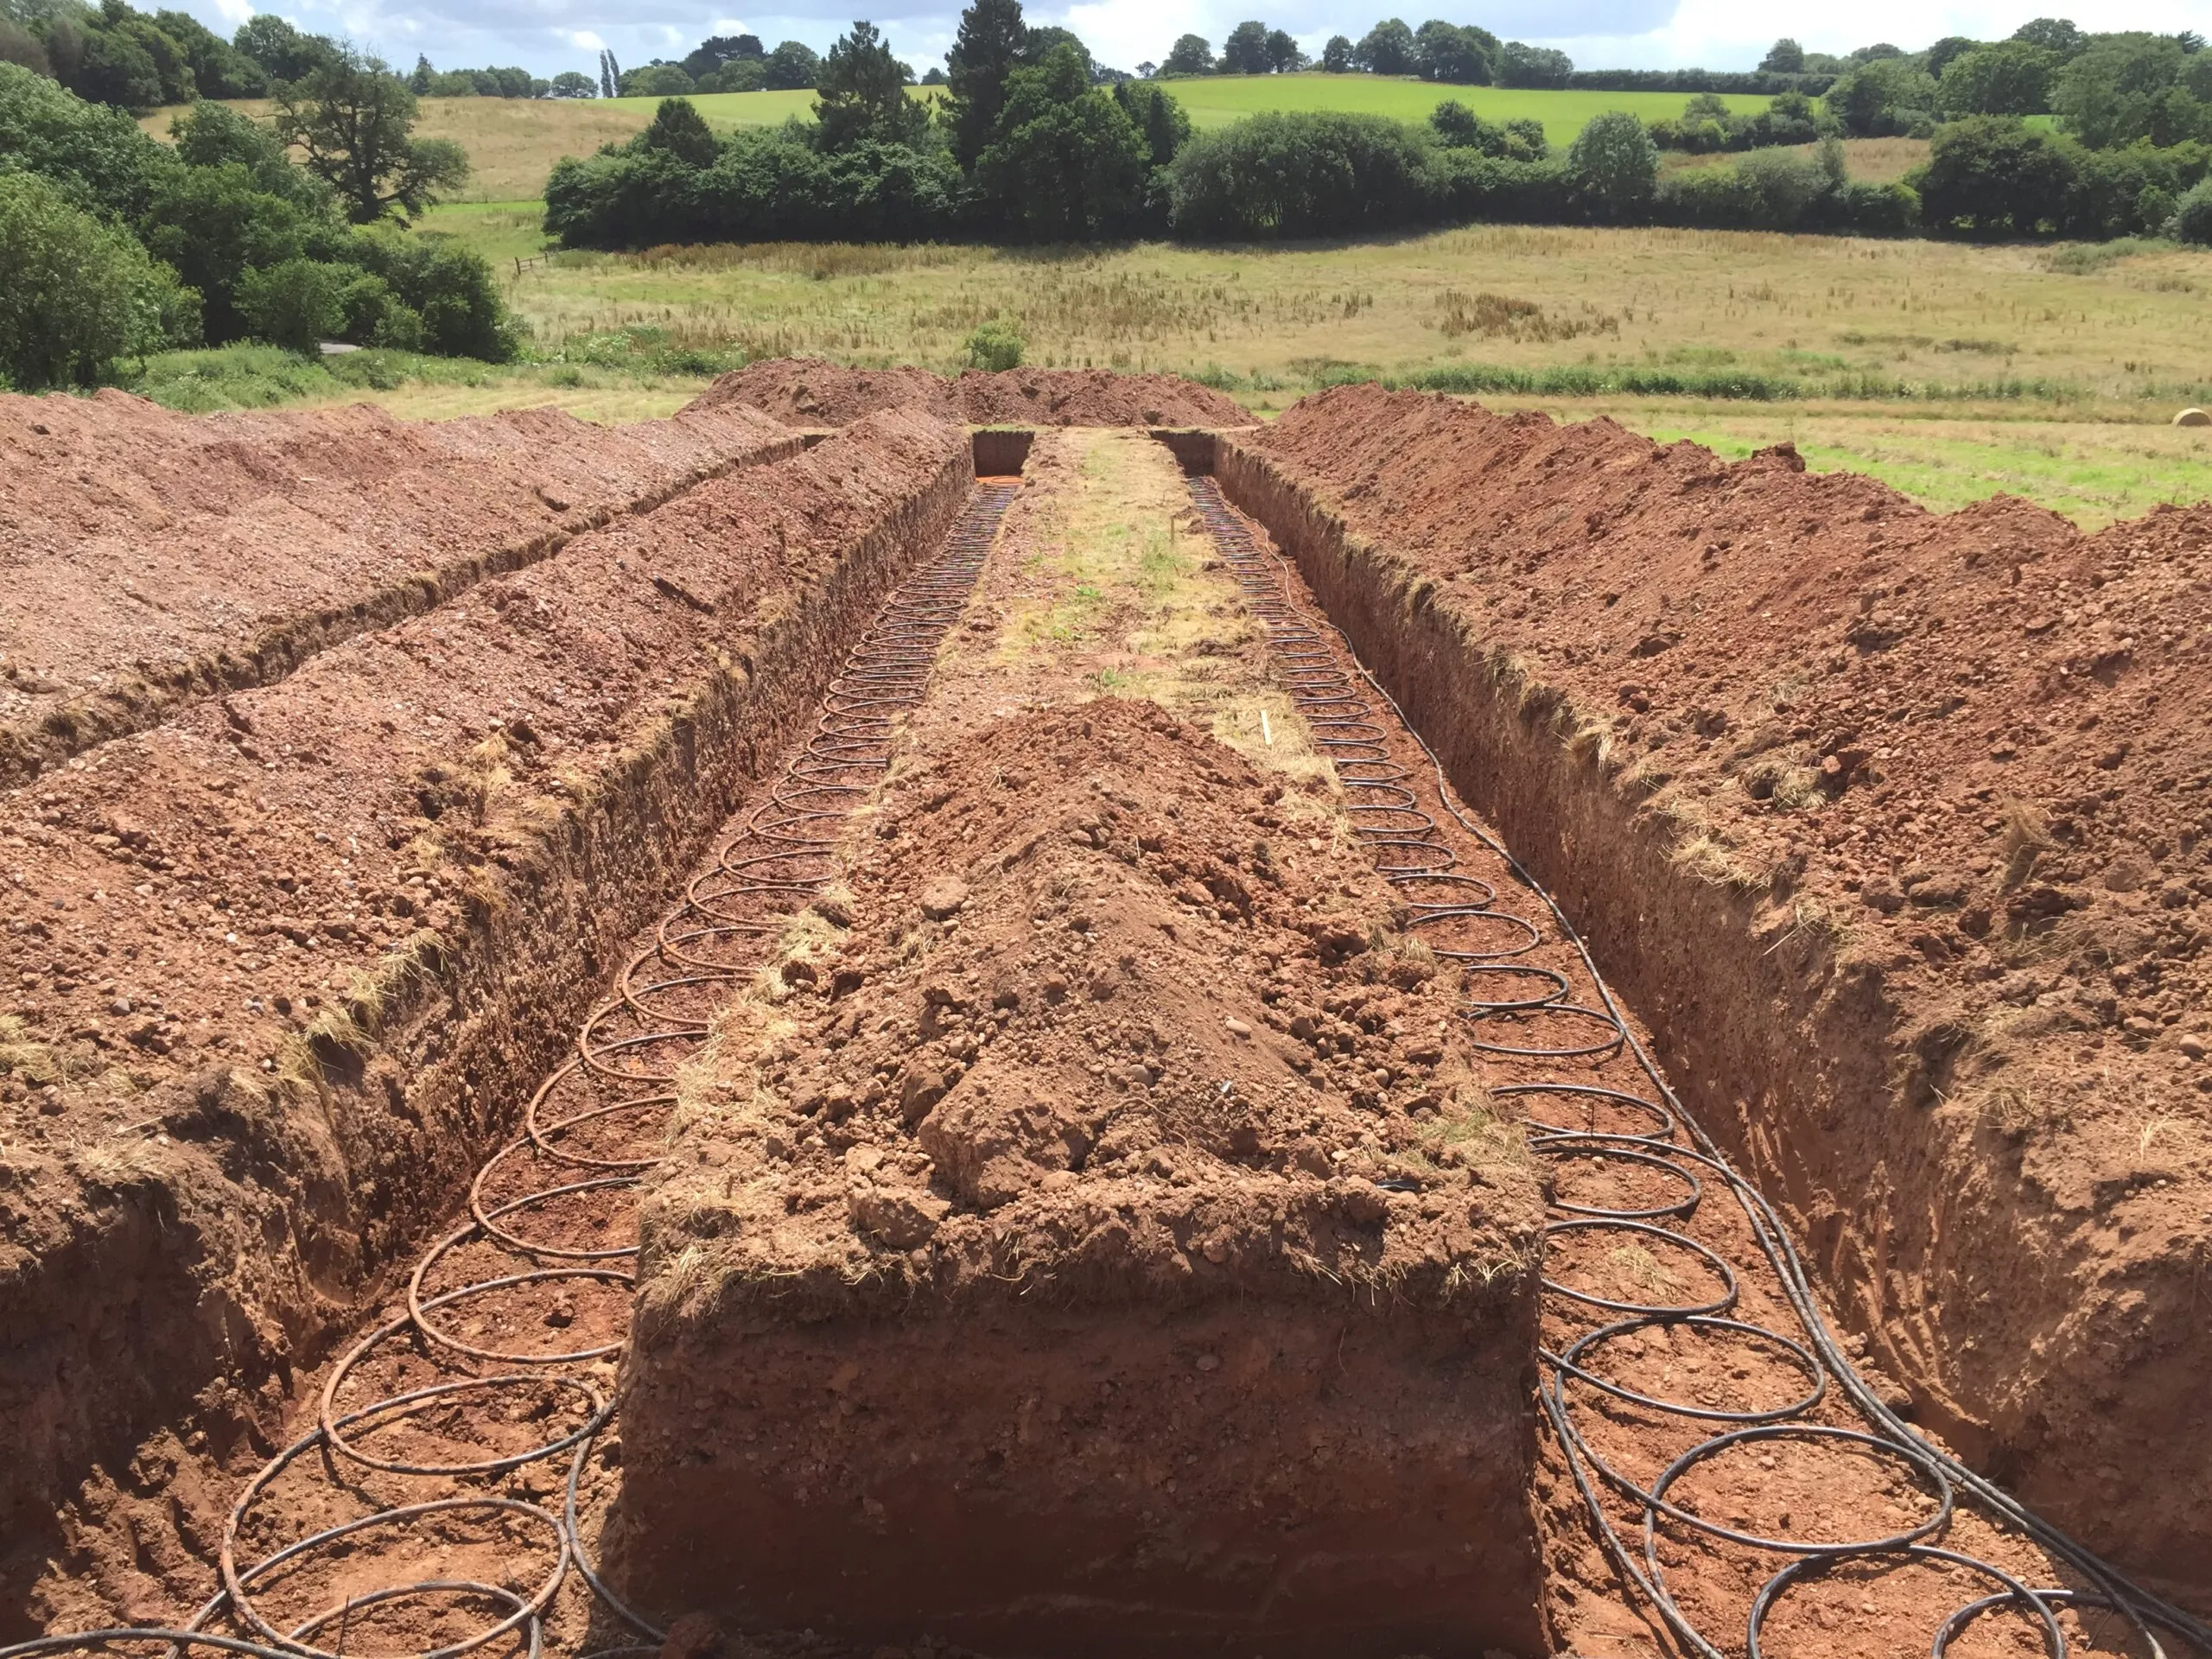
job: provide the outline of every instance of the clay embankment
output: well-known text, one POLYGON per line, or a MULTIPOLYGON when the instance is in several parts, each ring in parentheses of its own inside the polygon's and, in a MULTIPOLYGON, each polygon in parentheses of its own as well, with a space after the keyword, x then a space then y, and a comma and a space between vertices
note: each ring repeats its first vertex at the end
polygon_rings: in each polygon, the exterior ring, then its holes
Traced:
POLYGON ((2204 1008, 2212 904, 2212 512, 2164 512, 2086 539, 2046 512, 2007 500, 1938 518, 1864 478, 1808 476, 1786 448, 1732 467, 1688 443, 1662 448, 1603 421, 1567 428, 1445 401, 1357 388, 1307 400, 1267 432, 1220 444, 1224 487, 1270 528, 1450 766, 1456 783, 1560 897, 1656 1036, 1688 1101, 1786 1210, 1844 1314, 1910 1389, 1917 1414, 2034 1506, 2123 1565, 2201 1601, 2212 1595, 2212 1427, 2202 1381, 2212 1362, 2202 1297, 2212 1240, 2212 1080, 2204 1008))
POLYGON ((847 875, 791 941, 776 986, 733 1005, 643 1207, 639 1306, 622 1394, 624 1492, 607 1540, 611 1570, 642 1605, 707 1610, 754 1629, 804 1623, 848 1641, 904 1640, 920 1626, 979 1648, 1102 1652, 1221 1643, 1282 1654, 1538 1649, 1529 1406, 1541 1204, 1530 1164, 1490 1129, 1448 1016, 1456 988, 1424 951, 1370 950, 1370 928, 1399 907, 1357 853, 1287 830, 1281 784, 1158 708, 1110 699, 984 725, 900 780, 848 839, 847 875))
POLYGON ((213 1452, 270 1432, 284 1408, 284 1381, 409 1243, 456 1201, 467 1172, 517 1114, 620 944, 656 912, 766 754, 773 754, 887 588, 957 512, 973 476, 965 436, 942 423, 899 413, 872 418, 779 468, 736 473, 575 540, 540 564, 483 582, 458 602, 323 652, 281 683, 197 706, 164 727, 113 742, 6 797, 0 844, 12 899, 0 959, 11 995, 0 1065, 0 1534, 38 1554, 55 1501, 158 1422, 213 1452))
POLYGON ((483 578, 525 565, 623 513, 643 512, 732 468, 796 454, 802 441, 752 410, 734 406, 607 429, 547 409, 437 423, 403 423, 371 406, 300 413, 183 416, 115 391, 92 398, 0 397, 0 785, 16 783, 97 742, 151 726, 200 697, 273 681, 340 639, 442 603, 483 578))
POLYGON ((1084 370, 967 371, 951 379, 919 368, 856 369, 812 359, 766 360, 722 376, 689 408, 694 410, 742 406, 756 408, 793 427, 841 426, 874 410, 905 407, 974 425, 1240 427, 1252 423, 1250 413, 1224 394, 1179 377, 1084 370))

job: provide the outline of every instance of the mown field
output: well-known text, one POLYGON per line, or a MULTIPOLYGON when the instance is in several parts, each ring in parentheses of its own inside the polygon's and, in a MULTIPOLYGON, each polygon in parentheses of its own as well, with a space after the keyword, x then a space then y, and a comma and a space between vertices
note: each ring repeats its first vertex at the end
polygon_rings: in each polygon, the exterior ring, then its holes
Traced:
MULTIPOLYGON (((2212 254, 2148 244, 2051 248, 1717 232, 1483 226, 1370 244, 1263 249, 1198 249, 1152 245, 1109 251, 788 245, 659 251, 647 255, 556 254, 509 276, 509 297, 531 329, 538 365, 380 394, 410 414, 448 414, 510 402, 559 402, 595 419, 620 419, 673 408, 704 382, 684 357, 813 354, 853 362, 958 367, 965 334, 988 317, 1013 319, 1035 365, 1170 370, 1225 386, 1264 419, 1319 384, 1346 377, 1475 376, 1493 406, 1545 408, 1564 419, 1604 414, 1662 439, 1688 435, 1730 454, 1792 440, 1815 466, 1870 471, 1934 506, 1953 508, 2002 489, 2095 525, 2167 500, 2212 499, 2212 433, 2169 425, 2182 404, 2212 402, 2212 345, 2201 321, 2212 285, 2212 254)), ((535 202, 442 207, 429 220, 507 264, 539 257, 535 202)))
MULTIPOLYGON (((1263 110, 1345 110, 1421 122, 1446 98, 1455 98, 1493 121, 1531 117, 1542 121, 1551 143, 1564 146, 1599 111, 1625 108, 1648 118, 1680 116, 1687 99, 1681 94, 1576 92, 1448 87, 1412 79, 1313 73, 1286 76, 1208 78, 1166 83, 1200 130, 1218 127, 1263 110)), ((660 99, 534 100, 468 98, 422 99, 420 133, 458 141, 471 156, 474 174, 462 196, 472 202, 537 198, 554 162, 565 155, 587 155, 610 139, 625 139, 648 124, 660 99)), ((711 125, 721 130, 778 125, 792 118, 810 118, 813 92, 696 94, 691 99, 711 125)), ((163 110, 144 118, 141 125, 164 139, 175 110, 163 110)), ((1764 107, 1764 99, 1731 96, 1731 107, 1750 110, 1764 107)), ((242 100, 235 106, 257 116, 267 112, 266 101, 242 100)), ((935 98, 937 90, 916 87, 917 98, 935 98)))

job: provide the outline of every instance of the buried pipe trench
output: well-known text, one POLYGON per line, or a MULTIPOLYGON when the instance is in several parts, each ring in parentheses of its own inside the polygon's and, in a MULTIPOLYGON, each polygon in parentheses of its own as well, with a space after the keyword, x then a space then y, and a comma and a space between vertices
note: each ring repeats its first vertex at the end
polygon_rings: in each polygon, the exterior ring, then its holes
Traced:
MULTIPOLYGON (((1822 1574, 1916 1567, 1944 1570, 1959 1598, 1934 1638, 1938 1655, 1979 1618, 2009 1613, 2056 1659, 2069 1650, 2057 1612, 2078 1606, 2107 1611, 2123 1628, 2123 1648, 2155 1656, 2212 1650, 2212 1629, 2125 1577, 1911 1427, 1860 1373, 1827 1324, 1815 1285, 1780 1217, 1687 1110, 1563 910, 1502 842, 1457 805, 1441 761, 1334 625, 1300 607, 1297 568, 1230 505, 1212 474, 1220 449, 1214 435, 1155 432, 1182 463, 1198 516, 1261 620, 1281 679, 1335 764, 1350 817, 1377 825, 1366 837, 1379 872, 1406 887, 1451 878, 1478 881, 1497 897, 1462 909, 1508 920, 1528 938, 1518 949, 1449 952, 1484 989, 1463 1011, 1477 1032, 1564 1015, 1566 1028, 1541 1041, 1484 1039, 1478 1046, 1512 1066, 1494 1096, 1519 1103, 1535 1154, 1561 1160, 1604 1148, 1669 1175, 1668 1190, 1690 1196, 1666 1205, 1553 1204, 1565 1219, 1550 1222, 1540 1402, 1557 1451, 1612 1566, 1676 1644, 1707 1659, 1740 1650, 1758 1656, 1778 1605, 1822 1574), (1693 1467, 1745 1445, 1794 1441, 1893 1460, 1935 1493, 1936 1511, 1888 1536, 1859 1539, 1759 1535, 1716 1521, 1665 1496, 1693 1467), (1639 1393, 1589 1369, 1588 1354, 1611 1340, 1675 1332, 1726 1334, 1783 1352, 1813 1384, 1802 1397, 1770 1408, 1736 1412, 1639 1393), (1705 1267, 1706 1300, 1661 1306, 1599 1296, 1563 1282, 1557 1248, 1566 1237, 1605 1233, 1625 1241, 1624 1250, 1661 1242, 1705 1267), (1607 1425, 1575 1391, 1576 1383, 1657 1418, 1727 1426, 1683 1447, 1649 1488, 1608 1463, 1592 1437, 1607 1425), (1742 1623, 1715 1624, 1672 1588, 1662 1536, 1675 1547, 1748 1552, 1758 1590, 1742 1623), (1566 945, 1572 968, 1522 967, 1526 995, 1498 996, 1496 976, 1539 940, 1566 945), (1694 1232, 1708 1189, 1732 1198, 1734 1262, 1694 1232), (2007 1560, 1948 1544, 1970 1511, 1976 1537, 2000 1537, 2007 1560), (1441 814, 1410 836, 1395 823, 1414 789, 1441 814), (1743 1318, 1744 1286, 1756 1275, 1772 1294, 1761 1319, 1743 1318), (1583 1105, 1583 1128, 1553 1123, 1552 1099, 1583 1105), (1598 1125, 1624 1109, 1638 1120, 1611 1134, 1598 1125), (1393 758, 1393 738, 1418 750, 1419 766, 1393 758)), ((1413 926, 1444 906, 1412 901, 1413 926)))

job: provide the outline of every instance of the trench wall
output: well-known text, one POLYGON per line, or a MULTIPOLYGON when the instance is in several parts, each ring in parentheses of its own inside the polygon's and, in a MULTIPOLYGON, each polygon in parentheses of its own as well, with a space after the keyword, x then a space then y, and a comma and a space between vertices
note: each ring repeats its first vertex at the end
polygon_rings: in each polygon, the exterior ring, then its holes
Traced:
MULTIPOLYGON (((652 921, 753 783, 772 766, 890 588, 939 540, 974 481, 969 446, 951 431, 912 492, 845 543, 810 582, 762 598, 735 649, 670 688, 664 713, 499 862, 467 900, 462 925, 408 940, 351 1003, 349 1039, 317 1033, 314 1076, 267 1077, 231 1067, 211 1068, 147 1101, 166 1141, 98 1166, 75 1193, 0 1192, 60 1221, 55 1248, 41 1249, 29 1227, 0 1232, 0 1529, 19 1560, 0 1561, 0 1592, 47 1535, 54 1510, 92 1464, 121 1459, 156 1426, 194 1423, 218 1457, 280 1412, 291 1371, 355 1319, 359 1300, 456 1203, 474 1167, 513 1126, 531 1091, 559 1058, 625 943, 652 921)), ((0 1634, 22 1618, 0 1600, 0 1634)))
MULTIPOLYGON (((1510 637, 1412 561, 1353 534, 1337 509, 1247 438, 1173 442, 1189 469, 1212 469, 1229 499, 1266 528, 1440 760, 1462 797, 1488 817, 1580 929, 1609 978, 1647 1025, 1683 1101, 1784 1212, 1852 1334, 1903 1387, 1891 1403, 1944 1434, 1959 1452, 2107 1558, 2185 1599, 2212 1600, 2212 1437, 2203 1431, 2204 1326, 2169 1325, 2154 1357, 2101 1376, 2062 1357, 2088 1358, 2076 1299, 2101 1300, 2074 1276, 2081 1251, 2055 1242, 2048 1198, 2020 1182, 2018 1153, 1992 1158, 1991 1134, 1969 1114, 1940 1109, 1922 1048, 1877 959, 1834 948, 1827 933, 1793 927, 1788 886, 1751 891, 1700 875, 1678 856, 1679 833, 1601 753, 1564 740, 1567 690, 1501 668, 1510 637), (2019 1354, 2050 1415, 2022 1421, 2020 1370, 1993 1360, 1999 1340, 2019 1354)), ((2139 1347, 2146 1313, 2139 1294, 2088 1312, 2124 1319, 2139 1347)), ((2090 1338, 2097 1364, 2109 1364, 2113 1343, 2090 1338)))

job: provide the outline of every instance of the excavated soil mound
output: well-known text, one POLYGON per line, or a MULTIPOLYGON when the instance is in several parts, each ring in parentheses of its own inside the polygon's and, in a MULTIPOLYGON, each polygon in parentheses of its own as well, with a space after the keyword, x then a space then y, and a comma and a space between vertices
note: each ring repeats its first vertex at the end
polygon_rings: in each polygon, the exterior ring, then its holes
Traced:
POLYGON ((842 426, 874 409, 911 407, 966 423, 1075 426, 1243 426, 1251 424, 1251 414, 1225 395, 1179 377, 1086 370, 966 371, 952 380, 918 368, 855 369, 814 359, 766 360, 723 376, 688 408, 695 410, 738 404, 757 408, 789 424, 804 427, 842 426))
POLYGON ((10 892, 0 966, 11 993, 0 1031, 0 1532, 35 1541, 32 1517, 83 1462, 200 1395, 201 1427, 227 1446, 282 1402, 272 1382, 410 1236, 525 1097, 611 951, 644 921, 733 802, 763 744, 772 752, 906 559, 940 533, 970 486, 967 442, 957 428, 895 411, 872 417, 781 467, 717 478, 652 513, 623 518, 433 612, 324 652, 282 683, 203 703, 156 729, 112 742, 3 798, 0 856, 10 892))
POLYGON ((1687 442, 1662 448, 1603 420, 1573 425, 1369 386, 1311 397, 1224 457, 1224 479, 1289 543, 1433 734, 1486 773, 1462 781, 1582 916, 1716 1126, 1729 1121, 1923 1415, 2031 1498, 2135 1567, 2212 1592, 2211 1328, 2203 1317, 2212 1197, 2212 509, 2164 510, 2086 538, 2053 514, 2007 498, 1939 517, 1862 476, 1809 474, 1787 445, 1732 466, 1687 442), (1548 798, 1539 771, 1573 760, 1639 816, 1590 805, 1586 780, 1548 798), (1669 861, 1639 867, 1630 843, 1656 834, 1669 861))
POLYGON ((1234 1637, 1256 1650, 1399 1653, 1431 1642, 1534 1649, 1535 1563, 1527 1497, 1540 1195, 1518 1138, 1492 1124, 1449 1020, 1457 984, 1387 930, 1393 896, 1355 848, 1286 832, 1277 784, 1154 705, 1107 700, 996 725, 894 785, 858 847, 849 889, 822 899, 772 984, 724 1017, 713 1085, 692 1100, 644 1209, 640 1298, 623 1401, 625 1494, 612 1559, 646 1605, 891 1641, 932 1628, 973 1644, 1124 1652, 1134 1631, 1167 1644, 1234 1637))
POLYGON ((193 696, 270 680, 335 639, 424 608, 489 574, 525 563, 622 512, 642 510, 728 467, 797 450, 797 436, 752 410, 730 406, 613 429, 547 409, 436 423, 404 423, 374 407, 200 416, 179 415, 116 391, 90 397, 0 396, 0 784, 13 782, 106 737, 148 725, 193 696))

